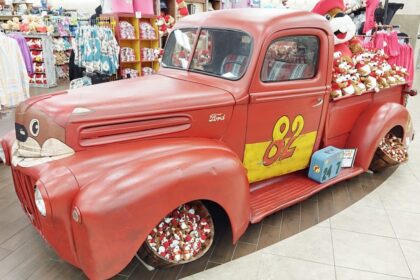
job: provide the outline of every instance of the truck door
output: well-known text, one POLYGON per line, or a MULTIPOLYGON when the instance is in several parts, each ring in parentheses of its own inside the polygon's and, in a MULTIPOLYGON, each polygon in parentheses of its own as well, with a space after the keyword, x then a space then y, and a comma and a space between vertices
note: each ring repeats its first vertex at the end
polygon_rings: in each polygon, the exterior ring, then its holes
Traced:
POLYGON ((244 165, 248 171, 248 178, 251 183, 282 175, 307 168, 309 164, 312 153, 319 148, 323 126, 328 98, 328 86, 331 76, 330 58, 331 54, 327 34, 320 30, 307 28, 309 29, 292 29, 278 32, 269 37, 263 45, 250 89, 250 101, 248 113, 248 125, 244 158, 244 165))

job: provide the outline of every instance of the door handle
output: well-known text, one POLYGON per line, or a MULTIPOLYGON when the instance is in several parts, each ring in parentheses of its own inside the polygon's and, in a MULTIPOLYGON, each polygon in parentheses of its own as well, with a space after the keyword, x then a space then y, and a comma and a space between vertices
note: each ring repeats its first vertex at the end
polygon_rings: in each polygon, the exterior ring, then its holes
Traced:
POLYGON ((324 101, 322 97, 320 97, 317 99, 317 103, 316 104, 312 106, 314 108, 319 106, 322 105, 324 101))

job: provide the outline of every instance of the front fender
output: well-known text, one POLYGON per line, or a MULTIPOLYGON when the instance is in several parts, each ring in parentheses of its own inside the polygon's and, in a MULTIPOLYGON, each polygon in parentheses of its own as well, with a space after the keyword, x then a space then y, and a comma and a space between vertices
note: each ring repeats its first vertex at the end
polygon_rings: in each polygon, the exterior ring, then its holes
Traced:
POLYGON ((218 203, 228 214, 232 227, 234 242, 245 230, 249 221, 249 186, 245 170, 237 156, 221 142, 213 140, 191 139, 156 140, 119 145, 112 150, 103 148, 102 155, 94 155, 102 163, 96 169, 97 179, 82 187, 73 204, 81 212, 81 223, 73 222, 74 238, 79 262, 86 274, 92 279, 103 279, 115 275, 127 265, 149 233, 164 216, 181 204, 195 200, 209 200, 218 203), (120 161, 126 157, 126 163, 110 168, 113 160, 120 161))
POLYGON ((409 112, 404 106, 396 103, 385 103, 381 104, 374 104, 359 117, 347 141, 346 148, 358 148, 355 165, 361 167, 366 171, 367 171, 372 160, 375 152, 382 138, 392 129, 397 126, 400 126, 403 130, 403 140, 408 133, 411 133, 411 128, 409 112))

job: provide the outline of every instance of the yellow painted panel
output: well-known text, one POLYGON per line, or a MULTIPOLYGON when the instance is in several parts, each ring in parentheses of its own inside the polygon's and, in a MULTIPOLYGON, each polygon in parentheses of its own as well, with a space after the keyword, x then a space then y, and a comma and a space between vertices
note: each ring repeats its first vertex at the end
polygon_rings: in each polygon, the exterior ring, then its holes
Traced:
MULTIPOLYGON (((315 142, 317 135, 317 131, 313 131, 299 136, 293 143, 293 147, 297 147, 291 157, 277 161, 267 167, 263 163, 263 158, 266 151, 271 142, 271 141, 249 144, 245 145, 244 165, 248 171, 248 178, 250 183, 286 174, 306 168, 309 164, 315 142)), ((289 139, 285 140, 289 142, 289 139)))

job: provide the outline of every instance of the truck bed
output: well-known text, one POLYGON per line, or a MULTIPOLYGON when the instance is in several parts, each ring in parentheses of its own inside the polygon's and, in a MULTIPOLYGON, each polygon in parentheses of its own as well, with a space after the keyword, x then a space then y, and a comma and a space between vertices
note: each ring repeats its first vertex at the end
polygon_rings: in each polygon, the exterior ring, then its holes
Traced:
POLYGON ((344 148, 351 130, 359 117, 370 105, 390 102, 403 104, 404 98, 403 89, 405 85, 403 84, 384 89, 377 92, 367 92, 361 95, 355 96, 357 95, 346 96, 330 101, 323 140, 324 146, 329 146, 331 145, 340 148, 344 148))

